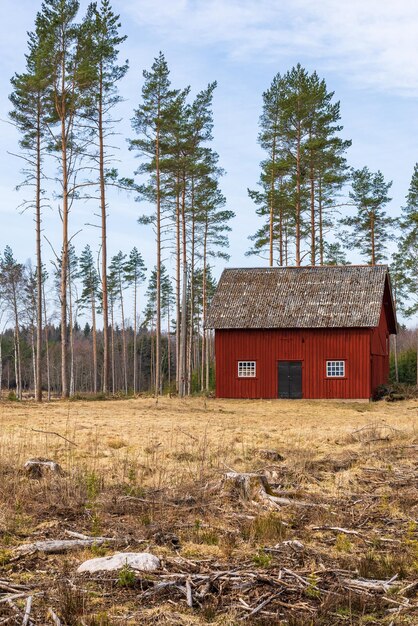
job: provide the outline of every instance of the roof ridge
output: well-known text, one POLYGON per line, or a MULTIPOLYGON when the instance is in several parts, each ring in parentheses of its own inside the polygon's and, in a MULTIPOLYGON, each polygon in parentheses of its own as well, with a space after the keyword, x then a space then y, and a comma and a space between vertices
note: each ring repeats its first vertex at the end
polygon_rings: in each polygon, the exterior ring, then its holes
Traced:
POLYGON ((248 267, 244 266, 238 267, 227 267, 222 271, 239 270, 261 270, 265 271, 292 270, 315 269, 323 269, 321 270, 330 269, 340 269, 363 268, 375 269, 376 268, 389 268, 389 264, 376 264, 372 265, 368 264, 350 264, 348 265, 318 265, 290 266, 264 267, 260 266, 256 267, 257 266, 248 267))

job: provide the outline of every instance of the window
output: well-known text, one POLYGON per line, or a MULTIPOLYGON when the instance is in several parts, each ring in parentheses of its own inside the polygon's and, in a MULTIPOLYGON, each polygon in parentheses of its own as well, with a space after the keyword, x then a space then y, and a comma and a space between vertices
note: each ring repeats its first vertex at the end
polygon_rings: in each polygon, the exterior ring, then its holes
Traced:
POLYGON ((330 378, 341 378, 345 376, 345 361, 341 360, 337 360, 333 361, 326 361, 326 376, 330 378))
POLYGON ((255 377, 256 375, 256 362, 254 361, 238 361, 238 377, 248 378, 249 377, 255 377))

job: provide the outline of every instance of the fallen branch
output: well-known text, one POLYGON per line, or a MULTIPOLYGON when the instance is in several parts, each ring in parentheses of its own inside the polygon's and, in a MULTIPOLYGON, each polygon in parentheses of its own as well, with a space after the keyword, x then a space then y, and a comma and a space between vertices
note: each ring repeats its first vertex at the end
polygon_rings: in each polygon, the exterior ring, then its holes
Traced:
POLYGON ((48 613, 48 617, 51 617, 52 620, 56 626, 61 626, 61 621, 51 607, 50 609, 49 607, 48 613))
POLYGON ((372 591, 376 592, 385 593, 399 584, 394 582, 397 578, 397 574, 387 581, 383 580, 369 579, 360 578, 358 579, 346 579, 348 578, 341 579, 341 583, 350 588, 360 591, 372 591))
POLYGON ((315 526, 311 527, 311 529, 316 531, 317 530, 328 530, 339 533, 361 537, 361 535, 358 531, 349 529, 341 528, 343 527, 327 526, 315 526))
POLYGON ((74 446, 76 447, 79 445, 64 436, 54 431, 47 431, 31 428, 30 430, 37 433, 53 435, 63 439, 64 440, 74 446))
MULTIPOLYGON (((271 594, 268 598, 261 602, 258 606, 251 610, 251 612, 247 615, 242 618, 242 621, 246 620, 250 618, 258 613, 276 597, 275 594, 271 594)), ((247 606, 244 607, 247 609, 247 606)))
POLYGON ((1 597, 0 599, 0 603, 7 603, 11 601, 19 598, 23 598, 28 596, 28 593, 27 593, 21 592, 23 593, 18 593, 9 595, 5 597, 1 597))
POLYGON ((24 616, 23 617, 22 626, 28 626, 31 612, 32 603, 33 597, 29 596, 26 601, 24 616))
POLYGON ((190 576, 188 579, 187 577, 185 584, 187 605, 191 608, 193 608, 193 601, 192 592, 191 581, 190 576))
POLYGON ((94 545, 102 545, 106 543, 112 543, 113 545, 124 542, 114 538, 98 537, 93 538, 68 540, 46 540, 27 544, 23 544, 15 549, 15 554, 18 556, 22 556, 37 552, 52 553, 56 554, 90 547, 94 545))
POLYGON ((20 593, 20 592, 29 590, 29 588, 25 585, 21 585, 16 583, 10 584, 8 581, 0 580, 0 590, 13 593, 20 593))

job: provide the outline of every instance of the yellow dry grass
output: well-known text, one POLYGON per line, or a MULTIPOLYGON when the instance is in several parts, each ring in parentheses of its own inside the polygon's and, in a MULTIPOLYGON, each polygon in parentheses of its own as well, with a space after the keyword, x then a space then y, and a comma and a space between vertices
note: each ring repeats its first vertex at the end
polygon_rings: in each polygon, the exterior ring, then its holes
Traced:
POLYGON ((418 406, 416 401, 367 403, 353 403, 271 400, 254 401, 195 398, 184 399, 162 398, 157 403, 150 397, 122 401, 85 401, 71 402, 57 401, 40 405, 29 403, 0 403, 0 455, 16 463, 35 456, 53 458, 65 465, 82 464, 90 469, 111 469, 115 478, 128 471, 132 462, 144 470, 143 478, 147 478, 147 467, 160 468, 149 479, 154 486, 168 486, 173 480, 176 484, 187 475, 195 476, 208 470, 247 469, 253 466, 253 452, 262 447, 285 452, 289 449, 311 459, 364 445, 363 429, 372 440, 394 434, 412 440, 416 433, 418 406))

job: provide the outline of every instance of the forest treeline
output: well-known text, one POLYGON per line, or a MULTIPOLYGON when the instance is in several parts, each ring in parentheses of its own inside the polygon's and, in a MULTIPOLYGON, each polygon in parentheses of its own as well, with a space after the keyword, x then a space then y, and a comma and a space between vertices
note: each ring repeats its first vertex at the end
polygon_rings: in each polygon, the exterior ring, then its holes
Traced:
MULTIPOLYGON (((183 396, 196 391, 210 391, 213 365, 212 335, 205 327, 206 314, 215 286, 212 270, 215 258, 228 260, 228 237, 234 212, 228 208, 220 186, 224 172, 212 144, 214 81, 193 97, 190 87, 173 87, 166 58, 160 52, 150 69, 143 72, 141 96, 131 118, 132 136, 125 138, 139 165, 130 178, 119 176, 113 138, 120 128, 117 110, 122 98, 118 86, 128 71, 128 62, 119 62, 119 51, 126 37, 109 0, 92 3, 80 17, 78 0, 45 0, 36 16, 33 30, 28 37, 25 70, 11 77, 10 118, 20 134, 18 155, 23 164, 20 186, 27 197, 20 208, 34 212, 36 255, 34 265, 21 263, 8 245, 0 258, 0 381, 20 398, 25 390, 32 390, 40 402, 44 391, 66 397, 87 391, 106 394, 151 391, 157 395, 169 390, 183 396), (112 208, 108 193, 111 188, 123 189, 147 208, 137 221, 151 229, 155 242, 155 265, 146 269, 139 241, 133 250, 122 250, 109 259, 107 219, 112 208), (71 233, 71 207, 82 200, 93 219, 98 214, 101 228, 96 243, 76 251, 71 233), (53 253, 52 264, 46 265, 43 256, 49 230, 42 214, 52 198, 58 202, 62 229, 61 248, 53 253), (88 320, 80 329, 79 319, 88 320)), ((393 286, 397 304, 407 317, 418 311, 418 164, 415 168, 400 219, 387 214, 391 184, 380 171, 350 168, 347 157, 351 141, 343 138, 339 103, 320 77, 298 65, 287 72, 277 74, 263 96, 258 142, 264 153, 257 187, 248 190, 261 224, 251 236, 249 254, 265 259, 270 266, 341 264, 349 262, 346 251, 354 251, 368 264, 391 261, 393 286), (388 243, 396 241, 396 252, 389 258, 388 243)))

